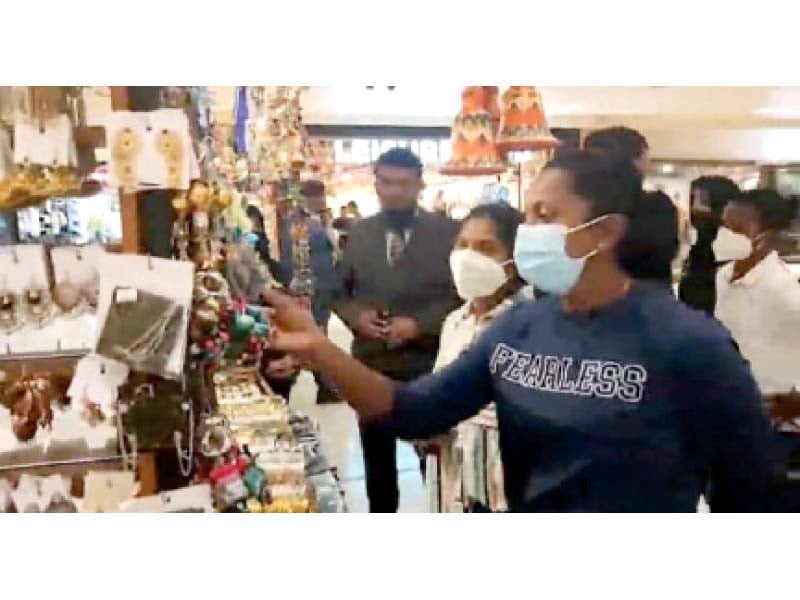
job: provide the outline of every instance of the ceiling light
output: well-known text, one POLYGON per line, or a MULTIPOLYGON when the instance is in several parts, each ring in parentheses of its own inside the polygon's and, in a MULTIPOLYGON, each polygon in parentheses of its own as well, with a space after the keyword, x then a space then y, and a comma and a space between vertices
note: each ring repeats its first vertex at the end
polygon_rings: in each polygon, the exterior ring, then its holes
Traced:
POLYGON ((674 165, 670 163, 666 163, 662 165, 661 170, 663 174, 670 174, 674 173, 675 169, 674 165))

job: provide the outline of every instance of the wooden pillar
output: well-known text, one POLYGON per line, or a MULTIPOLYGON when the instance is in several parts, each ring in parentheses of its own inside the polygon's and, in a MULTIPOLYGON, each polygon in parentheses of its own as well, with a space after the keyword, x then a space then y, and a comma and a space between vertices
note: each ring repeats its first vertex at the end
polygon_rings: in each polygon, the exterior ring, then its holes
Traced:
POLYGON ((159 491, 156 465, 155 460, 155 456, 153 452, 145 452, 139 455, 137 463, 138 478, 140 487, 137 497, 147 496, 155 494, 159 491))
MULTIPOLYGON (((120 201, 122 225, 122 252, 136 254, 140 253, 140 240, 138 206, 138 198, 136 193, 124 193, 120 191, 120 201)), ((110 89, 112 106, 113 110, 130 110, 127 87, 112 86, 110 89)), ((110 144, 111 140, 106 141, 110 144)))

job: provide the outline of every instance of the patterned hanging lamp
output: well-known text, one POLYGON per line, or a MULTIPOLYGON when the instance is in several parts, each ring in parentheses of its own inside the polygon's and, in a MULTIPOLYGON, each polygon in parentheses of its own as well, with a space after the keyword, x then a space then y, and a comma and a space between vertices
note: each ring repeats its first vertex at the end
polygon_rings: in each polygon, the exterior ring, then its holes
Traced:
POLYGON ((510 86, 504 93, 502 99, 503 113, 496 143, 498 148, 503 152, 552 150, 558 146, 559 142, 551 133, 547 125, 540 94, 535 86, 510 86))
POLYGON ((502 110, 499 103, 499 86, 483 86, 486 94, 486 107, 489 113, 492 115, 494 128, 493 129, 495 138, 498 132, 502 115, 502 110))
POLYGON ((440 169, 441 173, 448 175, 480 175, 499 174, 505 172, 507 167, 495 145, 496 120, 488 106, 492 97, 489 86, 468 86, 462 92, 462 107, 453 124, 451 137, 452 143, 452 152, 450 161, 440 169))

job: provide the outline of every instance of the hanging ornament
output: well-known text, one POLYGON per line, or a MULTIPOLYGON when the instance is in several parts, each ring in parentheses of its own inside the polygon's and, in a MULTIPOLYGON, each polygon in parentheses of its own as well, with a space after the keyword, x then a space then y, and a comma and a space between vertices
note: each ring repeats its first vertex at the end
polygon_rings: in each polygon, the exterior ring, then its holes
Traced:
POLYGON ((492 96, 489 86, 468 86, 462 91, 462 107, 454 122, 451 135, 452 145, 452 153, 450 161, 439 172, 448 175, 478 175, 499 174, 505 171, 507 167, 500 155, 495 144, 495 119, 488 107, 492 96))
POLYGON ((493 133, 496 137, 499 130, 502 113, 499 102, 499 86, 483 86, 486 94, 486 110, 492 115, 493 125, 493 133))
POLYGON ((309 160, 306 174, 307 178, 315 178, 327 183, 332 178, 335 168, 334 147, 332 141, 327 139, 309 140, 308 146, 309 160))
POLYGON ((522 151, 551 150, 559 146, 559 141, 550 132, 546 122, 541 97, 536 87, 532 86, 510 86, 504 93, 502 98, 503 110, 500 128, 497 138, 497 145, 503 152, 522 151))
POLYGON ((251 128, 251 137, 254 141, 251 156, 259 169, 264 182, 274 182, 293 177, 293 173, 303 168, 308 162, 307 134, 302 121, 300 98, 305 87, 277 86, 257 88, 253 90, 255 110, 248 123, 251 128))

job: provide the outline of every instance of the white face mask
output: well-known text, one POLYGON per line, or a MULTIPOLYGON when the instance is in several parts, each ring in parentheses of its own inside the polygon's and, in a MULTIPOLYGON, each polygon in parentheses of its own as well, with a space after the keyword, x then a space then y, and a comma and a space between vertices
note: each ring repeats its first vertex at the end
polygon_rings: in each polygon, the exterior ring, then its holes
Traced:
POLYGON ((745 235, 737 233, 726 227, 723 226, 719 228, 717 236, 712 245, 712 248, 717 262, 725 262, 743 260, 752 255, 754 249, 753 241, 745 235))
POLYGON ((507 281, 508 277, 504 269, 505 263, 501 264, 489 257, 470 249, 460 249, 452 252, 450 259, 450 265, 457 292, 462 299, 469 301, 479 298, 491 296, 507 281))

